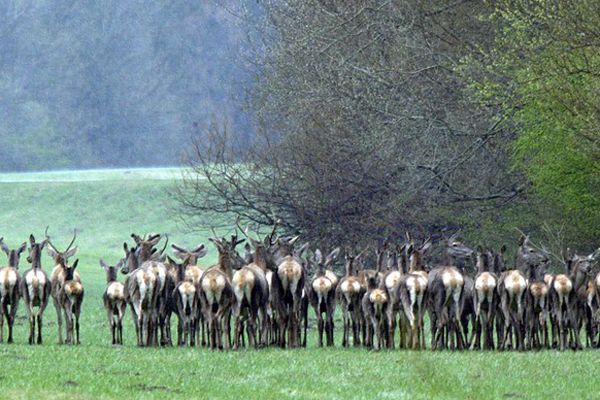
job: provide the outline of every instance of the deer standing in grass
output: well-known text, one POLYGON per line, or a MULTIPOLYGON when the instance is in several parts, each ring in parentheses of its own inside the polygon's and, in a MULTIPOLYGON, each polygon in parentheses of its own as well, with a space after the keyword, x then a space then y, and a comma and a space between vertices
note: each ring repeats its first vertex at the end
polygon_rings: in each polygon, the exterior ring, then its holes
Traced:
POLYGON ((124 265, 125 259, 121 259, 116 265, 110 266, 100 259, 100 264, 106 273, 107 275, 107 287, 103 295, 103 301, 107 314, 112 336, 112 344, 123 345, 122 322, 125 312, 127 304, 125 299, 124 286, 122 283, 117 281, 117 274, 120 268, 124 265))
POLYGON ((387 346, 388 339, 387 330, 388 325, 387 318, 387 309, 389 306, 389 298, 385 289, 385 284, 378 273, 373 271, 369 271, 364 275, 367 283, 367 289, 362 300, 362 310, 366 326, 365 345, 371 349, 378 350, 382 347, 387 346))
POLYGON ((356 256, 352 256, 347 250, 345 253, 345 274, 340 281, 336 288, 336 297, 342 311, 343 321, 344 326, 343 331, 342 347, 349 347, 349 337, 350 325, 352 329, 353 346, 360 346, 361 339, 360 338, 362 318, 361 301, 364 294, 357 274, 355 268, 355 264, 362 256, 364 252, 362 252, 356 256))
POLYGON ((8 257, 8 265, 0 270, 0 342, 3 342, 3 331, 4 319, 6 319, 8 326, 8 343, 13 343, 13 327, 20 297, 19 289, 20 285, 20 277, 18 271, 19 260, 21 254, 26 248, 26 243, 23 243, 17 250, 9 250, 8 246, 4 243, 3 238, 0 238, 0 246, 8 257))
POLYGON ((65 265, 64 274, 65 279, 63 285, 62 290, 59 294, 59 302, 65 314, 66 330, 65 344, 80 344, 80 338, 79 334, 80 328, 79 318, 80 318, 81 307, 84 296, 84 288, 80 281, 74 278, 75 271, 78 265, 79 258, 71 265, 65 265))
POLYGON ((46 273, 42 270, 41 261, 42 250, 47 245, 47 239, 40 243, 36 243, 34 236, 30 234, 30 242, 29 255, 26 260, 32 265, 31 269, 25 271, 21 280, 20 285, 21 295, 24 300, 30 324, 29 344, 33 344, 37 341, 37 344, 42 344, 42 331, 43 313, 48 303, 51 292, 51 283, 46 273), (37 324, 37 340, 35 336, 36 326, 37 324))
POLYGON ((431 246, 429 238, 419 246, 417 248, 407 235, 410 243, 406 249, 406 254, 409 258, 409 262, 408 273, 404 275, 398 287, 399 295, 403 310, 403 314, 407 324, 407 329, 410 329, 410 344, 406 343, 414 350, 425 349, 424 320, 424 315, 426 308, 426 302, 428 279, 428 274, 425 270, 424 258, 431 246))
POLYGON ((207 269, 204 273, 200 281, 200 301, 202 308, 203 315, 207 322, 208 326, 209 347, 213 349, 220 349, 224 347, 228 350, 231 346, 230 327, 230 320, 231 310, 235 302, 235 296, 231 282, 233 273, 233 269, 238 269, 244 265, 244 261, 234 248, 245 240, 237 240, 237 236, 233 235, 230 243, 224 238, 210 238, 209 240, 214 244, 218 251, 219 255, 217 264, 207 269), (223 346, 223 337, 225 334, 225 338, 223 346))
POLYGON ((316 249, 312 262, 316 265, 317 269, 314 277, 308 287, 308 298, 317 318, 318 324, 318 341, 319 347, 323 347, 323 332, 325 332, 327 346, 334 346, 334 316, 336 305, 335 293, 337 284, 337 277, 332 277, 333 271, 329 276, 326 274, 327 270, 333 263, 339 254, 341 248, 336 248, 324 259, 319 249, 316 249), (325 313, 325 319, 322 318, 325 313))
POLYGON ((464 276, 454 265, 454 259, 465 259, 471 257, 473 250, 458 241, 456 233, 449 238, 444 240, 444 245, 442 257, 442 264, 429 272, 427 290, 429 294, 431 327, 432 333, 432 349, 439 349, 447 347, 448 341, 445 336, 449 336, 450 348, 464 349, 468 338, 465 337, 465 331, 461 321, 463 300, 464 276))
MULTIPOLYGON (((200 343, 204 346, 206 343, 204 322, 200 308, 198 293, 200 289, 199 285, 201 277, 204 272, 205 268, 198 265, 198 260, 206 255, 208 250, 204 244, 200 244, 194 248, 190 249, 174 244, 172 244, 173 254, 183 262, 181 263, 186 264, 184 280, 193 283, 196 288, 197 299, 198 303, 196 306, 196 313, 193 317, 193 324, 195 327, 196 337, 193 341, 200 343)), ((167 317, 167 326, 170 326, 170 314, 167 317)), ((172 307, 176 307, 175 303, 173 303, 172 307)))
POLYGON ((493 330, 494 319, 499 301, 497 291, 498 278, 493 269, 493 256, 490 251, 486 251, 480 246, 477 247, 477 274, 475 278, 473 302, 475 310, 475 325, 472 332, 472 337, 470 341, 475 349, 481 349, 481 335, 483 330, 484 339, 483 350, 491 350, 494 348, 493 330))
POLYGON ((155 291, 157 280, 155 274, 140 267, 136 247, 129 248, 126 242, 123 246, 125 253, 125 263, 120 272, 127 275, 124 285, 124 296, 126 301, 130 306, 136 333, 137 345, 141 347, 145 345, 151 345, 151 319, 153 310, 155 291))
MULTIPOLYGON (((76 239, 76 231, 74 231, 73 238, 65 250, 61 252, 51 242, 46 229, 45 236, 48 245, 47 247, 47 251, 49 255, 53 260, 55 264, 50 277, 52 289, 51 295, 57 315, 58 341, 59 344, 63 344, 63 318, 64 310, 59 299, 63 291, 65 280, 65 270, 68 264, 68 260, 75 255, 78 250, 78 246, 72 247, 76 239)), ((79 274, 76 270, 72 279, 76 281, 81 282, 79 274)))

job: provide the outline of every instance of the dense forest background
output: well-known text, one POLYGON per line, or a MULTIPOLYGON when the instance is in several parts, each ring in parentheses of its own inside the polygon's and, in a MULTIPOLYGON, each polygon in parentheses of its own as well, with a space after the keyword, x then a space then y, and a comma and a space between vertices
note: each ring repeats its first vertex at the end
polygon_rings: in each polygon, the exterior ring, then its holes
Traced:
POLYGON ((537 1, 513 0, 477 1, 359 0, 140 1, 136 0, 7 0, 0 3, 0 167, 1 171, 126 166, 179 165, 183 159, 196 171, 177 191, 183 212, 198 218, 206 210, 236 213, 257 224, 268 225, 279 219, 286 230, 302 232, 306 238, 333 244, 364 245, 366 241, 403 237, 406 230, 423 237, 463 229, 464 234, 484 243, 513 242, 518 229, 534 233, 558 258, 569 248, 596 248, 600 221, 600 3, 591 0, 537 1))
POLYGON ((182 151, 196 130, 203 128, 214 114, 226 119, 241 137, 251 134, 248 119, 242 108, 242 97, 248 81, 248 71, 240 54, 246 31, 240 29, 240 21, 227 7, 225 1, 53 0, 8 0, 0 2, 0 170, 9 171, 66 168, 165 165, 180 164, 182 151))

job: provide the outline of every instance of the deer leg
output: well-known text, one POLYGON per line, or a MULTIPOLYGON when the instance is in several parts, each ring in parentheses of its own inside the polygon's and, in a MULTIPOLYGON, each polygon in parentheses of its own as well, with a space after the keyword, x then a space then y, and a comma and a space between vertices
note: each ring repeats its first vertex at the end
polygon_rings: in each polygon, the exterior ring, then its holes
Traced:
POLYGON ((13 331, 14 323, 16 315, 18 302, 18 298, 14 299, 11 305, 10 313, 8 315, 8 343, 13 343, 13 331))
MULTIPOLYGON (((8 321, 9 316, 8 313, 7 306, 5 303, 5 299, 3 298, 1 299, 2 303, 0 309, 0 343, 4 342, 3 337, 3 331, 4 321, 5 317, 8 321)), ((9 325, 9 331, 10 329, 10 323, 9 325)))
POLYGON ((58 344, 62 344, 64 343, 63 339, 62 330, 62 307, 59 302, 57 298, 58 297, 53 297, 53 301, 54 305, 57 315, 58 338, 58 344))
POLYGON ((34 344, 34 340, 35 322, 35 316, 33 315, 33 311, 30 306, 29 308, 28 306, 28 314, 30 326, 29 340, 29 344, 32 345, 34 344))

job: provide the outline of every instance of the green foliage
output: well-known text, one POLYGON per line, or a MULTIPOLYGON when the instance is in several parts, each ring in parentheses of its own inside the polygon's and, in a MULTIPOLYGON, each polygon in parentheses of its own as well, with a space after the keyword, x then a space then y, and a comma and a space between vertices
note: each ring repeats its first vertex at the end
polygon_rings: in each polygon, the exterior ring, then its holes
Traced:
POLYGON ((467 59, 466 64, 483 72, 473 85, 481 100, 489 105, 500 107, 504 116, 517 128, 518 136, 512 144, 515 166, 525 172, 532 184, 534 191, 543 201, 541 212, 556 226, 565 223, 569 225, 569 241, 591 245, 600 232, 600 114, 597 97, 600 86, 600 41, 596 34, 596 28, 600 22, 600 5, 594 1, 560 2, 501 1, 492 3, 494 10, 488 18, 499 27, 493 47, 484 51, 480 58, 473 55, 467 59))

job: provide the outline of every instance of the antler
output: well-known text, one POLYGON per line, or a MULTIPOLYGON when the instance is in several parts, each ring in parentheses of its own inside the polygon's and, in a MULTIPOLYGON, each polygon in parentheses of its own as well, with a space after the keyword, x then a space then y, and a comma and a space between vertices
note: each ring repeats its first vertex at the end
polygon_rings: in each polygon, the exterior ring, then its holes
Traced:
POLYGON ((273 227, 272 232, 268 236, 269 240, 269 244, 272 245, 274 244, 273 237, 275 234, 278 226, 281 222, 281 220, 279 219, 277 219, 274 224, 273 227))
POLYGON ((76 229, 74 229, 74 233, 73 238, 70 243, 66 249, 63 253, 65 253, 69 251, 71 247, 74 243, 76 239, 76 229))

